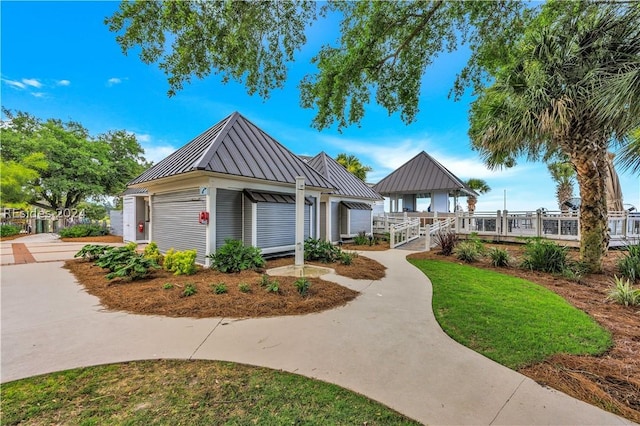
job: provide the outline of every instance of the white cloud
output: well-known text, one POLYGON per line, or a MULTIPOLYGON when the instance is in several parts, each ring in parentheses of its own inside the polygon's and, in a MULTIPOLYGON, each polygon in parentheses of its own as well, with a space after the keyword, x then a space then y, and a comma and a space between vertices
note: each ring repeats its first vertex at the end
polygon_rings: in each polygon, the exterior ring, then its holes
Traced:
POLYGON ((31 95, 37 98, 40 98, 45 97, 45 93, 41 92, 31 92, 31 95))
POLYGON ((122 81, 122 79, 115 77, 111 78, 110 77, 107 81, 107 85, 110 86, 117 85, 115 84, 120 84, 122 81))
POLYGON ((145 152, 144 156, 147 161, 152 161, 154 164, 162 160, 172 153, 177 149, 170 145, 163 145, 159 146, 155 145, 153 146, 143 145, 144 150, 145 152))
POLYGON ((60 86, 68 86, 72 83, 68 80, 65 79, 57 81, 57 85, 60 86))
POLYGON ((25 85, 37 88, 41 88, 43 86, 41 82, 36 79, 29 79, 23 78, 22 81, 25 85))
POLYGON ((151 135, 147 134, 142 134, 134 133, 135 136, 138 142, 143 143, 147 143, 151 141, 151 135))
POLYGON ((3 82, 8 85, 15 88, 21 89, 25 89, 26 87, 26 85, 24 83, 17 81, 5 79, 2 79, 3 82))

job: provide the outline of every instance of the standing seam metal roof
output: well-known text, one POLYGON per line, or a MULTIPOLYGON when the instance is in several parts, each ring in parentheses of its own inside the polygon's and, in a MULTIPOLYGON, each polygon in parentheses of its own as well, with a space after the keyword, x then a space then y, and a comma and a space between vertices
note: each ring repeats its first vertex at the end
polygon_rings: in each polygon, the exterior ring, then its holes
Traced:
POLYGON ((324 152, 322 152, 306 162, 320 173, 333 184, 336 189, 334 194, 371 200, 382 200, 383 197, 350 172, 344 167, 324 152))
POLYGON ((320 188, 333 189, 333 185, 319 173, 236 111, 229 116, 210 128, 130 182, 129 186, 198 170, 276 182, 294 184, 297 176, 305 176, 305 185, 320 188))
POLYGON ((410 160, 372 187, 381 194, 404 193, 429 193, 433 191, 446 191, 459 190, 471 195, 477 195, 474 191, 468 188, 463 182, 431 156, 422 151, 410 160))

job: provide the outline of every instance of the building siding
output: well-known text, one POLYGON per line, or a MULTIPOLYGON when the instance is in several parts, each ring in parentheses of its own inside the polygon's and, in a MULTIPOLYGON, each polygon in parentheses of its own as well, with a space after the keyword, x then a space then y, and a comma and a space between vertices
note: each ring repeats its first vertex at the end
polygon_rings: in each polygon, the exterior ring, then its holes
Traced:
POLYGON ((222 189, 217 189, 216 198, 216 213, 215 217, 216 235, 216 248, 222 246, 226 239, 243 240, 243 228, 242 201, 243 195, 241 191, 237 191, 222 189))

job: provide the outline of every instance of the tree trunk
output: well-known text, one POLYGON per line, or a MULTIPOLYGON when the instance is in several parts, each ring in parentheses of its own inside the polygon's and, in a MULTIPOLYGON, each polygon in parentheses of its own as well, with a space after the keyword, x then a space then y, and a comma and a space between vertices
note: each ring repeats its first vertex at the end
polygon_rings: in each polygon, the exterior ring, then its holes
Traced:
POLYGON ((477 202, 477 198, 469 195, 467 198, 468 209, 469 213, 474 213, 476 206, 477 202))
POLYGON ((557 184, 556 195, 558 200, 558 204, 561 211, 566 211, 570 209, 564 203, 572 198, 573 192, 573 185, 569 181, 564 181, 557 184))
POLYGON ((591 272, 601 272, 603 259, 607 251, 609 239, 605 186, 606 162, 606 143, 587 143, 582 140, 579 144, 583 149, 576 149, 571 154, 571 159, 576 169, 581 199, 580 212, 580 258, 589 268, 591 272))

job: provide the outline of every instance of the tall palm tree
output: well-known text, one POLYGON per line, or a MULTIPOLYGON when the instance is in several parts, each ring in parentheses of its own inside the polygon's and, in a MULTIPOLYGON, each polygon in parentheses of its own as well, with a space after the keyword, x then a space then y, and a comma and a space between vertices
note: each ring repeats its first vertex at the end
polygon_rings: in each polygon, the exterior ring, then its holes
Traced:
MULTIPOLYGON (((464 182, 468 188, 473 190, 477 193, 481 195, 486 193, 490 191, 491 189, 487 182, 482 179, 475 178, 471 178, 464 182)), ((477 202, 477 197, 470 195, 467 196, 468 211, 472 214, 475 210, 477 202)))
POLYGON ((472 105, 470 114, 472 143, 489 166, 496 167, 519 158, 530 160, 547 160, 556 155, 566 155, 575 169, 581 197, 580 218, 580 258, 595 272, 601 270, 609 239, 605 190, 607 151, 610 147, 630 147, 629 133, 640 126, 640 9, 635 3, 585 1, 575 2, 549 1, 543 5, 541 13, 525 31, 519 43, 510 47, 510 52, 501 58, 489 58, 487 67, 494 78, 494 83, 482 92, 472 105))
POLYGON ((553 180, 556 184, 556 196, 560 210, 567 210, 570 208, 564 203, 573 197, 573 186, 575 174, 575 171, 572 164, 566 161, 557 161, 546 164, 553 180))
POLYGON ((350 172, 363 181, 365 182, 367 173, 373 169, 368 166, 363 165, 359 159, 354 155, 344 153, 340 153, 336 158, 337 162, 342 165, 350 172))

